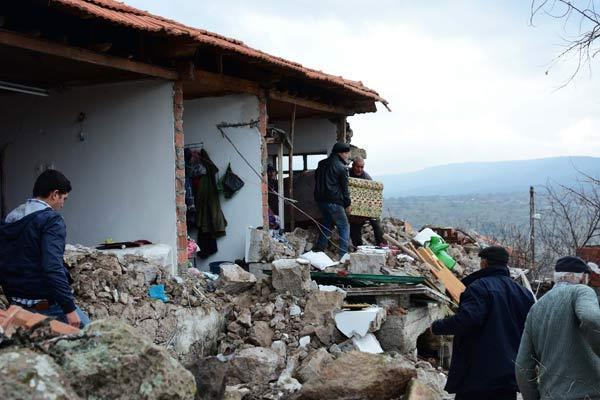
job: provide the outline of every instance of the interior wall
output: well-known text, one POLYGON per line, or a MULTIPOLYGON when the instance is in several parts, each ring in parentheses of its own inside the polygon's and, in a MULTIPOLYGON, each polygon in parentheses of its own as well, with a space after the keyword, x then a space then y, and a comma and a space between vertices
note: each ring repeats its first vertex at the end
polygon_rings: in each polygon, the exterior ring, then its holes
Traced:
MULTIPOLYGON (((207 98, 184 101, 184 127, 186 144, 202 142, 211 159, 219 169, 218 179, 225 173, 228 163, 231 163, 232 170, 246 183, 231 199, 226 199, 220 194, 220 204, 228 224, 225 236, 217 239, 218 251, 215 255, 201 261, 199 266, 205 269, 211 261, 231 261, 244 258, 246 230, 248 226, 257 227, 262 225, 262 203, 261 180, 236 152, 234 148, 217 130, 216 125, 222 122, 237 123, 259 119, 259 102, 257 97, 249 95, 232 95, 228 96, 207 98)), ((258 128, 248 127, 226 129, 229 137, 251 165, 254 170, 261 172, 261 136, 258 128)))
POLYGON ((171 257, 175 263, 176 238, 175 189, 175 160, 173 114, 173 83, 160 81, 139 81, 72 89, 45 97, 16 94, 0 96, 0 144, 9 143, 5 160, 7 205, 8 211, 30 197, 33 184, 40 171, 48 167, 61 171, 70 179, 73 189, 62 213, 67 225, 69 243, 93 246, 109 238, 118 241, 146 239, 156 243, 168 244, 172 249, 171 257), (82 124, 76 121, 81 111, 86 117, 82 124))
MULTIPOLYGON (((332 147, 335 143, 337 139, 337 125, 326 118, 307 118, 305 119, 297 119, 295 123, 294 154, 309 153, 329 153, 332 147)), ((290 129, 290 123, 283 121, 277 121, 274 126, 282 129, 289 133, 290 129)), ((269 145, 269 155, 276 155, 278 150, 278 145, 269 145)), ((284 146, 284 154, 288 154, 287 150, 284 146)))

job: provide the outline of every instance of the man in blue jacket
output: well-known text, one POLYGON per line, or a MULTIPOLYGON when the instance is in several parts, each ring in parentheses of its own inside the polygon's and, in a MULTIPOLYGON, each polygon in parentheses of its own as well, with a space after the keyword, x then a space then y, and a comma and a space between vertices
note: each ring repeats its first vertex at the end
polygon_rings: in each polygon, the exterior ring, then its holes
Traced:
POLYGON ((46 170, 37 179, 33 188, 33 197, 9 213, 0 226, 0 283, 5 295, 12 304, 18 305, 30 311, 50 316, 76 327, 86 326, 90 319, 76 306, 70 284, 71 278, 63 259, 66 240, 66 228, 63 218, 57 211, 62 209, 71 189, 70 181, 61 173, 55 170, 46 170))
POLYGON ((454 316, 435 321, 432 326, 432 332, 437 335, 454 335, 452 359, 446 387, 447 392, 456 393, 455 400, 515 400, 518 389, 515 374, 515 362, 528 311, 534 303, 534 297, 530 292, 512 280, 507 265, 510 256, 504 248, 497 246, 492 246, 484 249, 479 253, 481 269, 463 279, 466 289, 460 297, 459 309, 454 316))

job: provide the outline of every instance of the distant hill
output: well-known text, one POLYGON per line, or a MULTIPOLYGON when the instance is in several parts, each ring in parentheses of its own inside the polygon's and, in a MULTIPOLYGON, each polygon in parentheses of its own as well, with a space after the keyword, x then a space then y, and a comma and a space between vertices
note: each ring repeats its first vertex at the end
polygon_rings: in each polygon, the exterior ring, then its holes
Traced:
POLYGON ((559 183, 573 184, 578 176, 577 169, 597 177, 600 176, 600 157, 558 157, 552 158, 518 161, 484 162, 452 164, 427 168, 413 173, 374 176, 375 179, 384 183, 384 198, 411 196, 450 196, 455 195, 526 192, 530 186, 544 185, 551 181, 559 183))

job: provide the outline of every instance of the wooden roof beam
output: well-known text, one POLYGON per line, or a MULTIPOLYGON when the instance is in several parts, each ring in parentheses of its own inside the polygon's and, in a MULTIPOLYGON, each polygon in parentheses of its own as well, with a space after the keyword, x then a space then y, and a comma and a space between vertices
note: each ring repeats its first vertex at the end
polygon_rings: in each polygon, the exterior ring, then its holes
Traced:
POLYGON ((124 58, 103 54, 80 48, 69 46, 46 40, 30 37, 20 34, 4 30, 0 30, 0 45, 11 46, 49 55, 65 58, 92 64, 126 71, 168 80, 178 80, 178 72, 166 68, 129 60, 124 58))

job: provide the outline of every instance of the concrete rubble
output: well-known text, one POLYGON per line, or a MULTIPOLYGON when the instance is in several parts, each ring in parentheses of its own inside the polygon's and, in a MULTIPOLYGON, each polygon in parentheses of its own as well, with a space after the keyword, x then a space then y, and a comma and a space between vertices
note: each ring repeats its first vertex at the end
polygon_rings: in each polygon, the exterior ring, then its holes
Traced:
MULTIPOLYGON (((281 242, 256 229, 254 234, 260 243, 268 242, 268 251, 250 249, 256 257, 249 265, 251 273, 236 264, 222 265, 218 279, 197 271, 174 278, 156 264, 137 256, 118 257, 86 248, 69 246, 65 258, 74 280, 73 287, 79 304, 95 322, 78 339, 54 341, 46 353, 41 353, 31 346, 0 342, 0 365, 5 385, 31 390, 30 383, 24 385, 17 371, 10 372, 2 361, 13 358, 39 372, 36 365, 41 363, 55 384, 43 383, 59 399, 88 398, 93 392, 100 398, 119 398, 125 379, 138 389, 128 398, 247 399, 343 399, 448 398, 443 389, 446 379, 440 366, 447 366, 449 344, 426 334, 431 322, 451 312, 443 288, 424 264, 393 249, 371 253, 362 250, 351 254, 347 261, 323 271, 336 278, 331 283, 319 284, 311 279, 311 271, 318 270, 298 256, 309 252, 316 237, 315 232, 298 228, 281 242), (414 295, 395 292, 357 296, 361 286, 345 291, 339 281, 346 273, 391 276, 427 277, 433 287, 414 295), (167 302, 150 298, 148 291, 152 285, 164 285, 167 302), (110 355, 112 363, 102 361, 110 355)), ((468 271, 476 267, 478 245, 472 244, 451 244, 448 253, 468 271)), ((402 243, 408 243, 415 233, 409 225, 399 220, 387 219, 381 222, 385 232, 402 243)), ((371 226, 365 226, 363 233, 367 245, 372 237, 371 226)), ((379 289, 402 287, 386 284, 379 289)), ((334 251, 326 253, 335 260, 334 251)), ((44 382, 44 375, 35 381, 44 382)))

